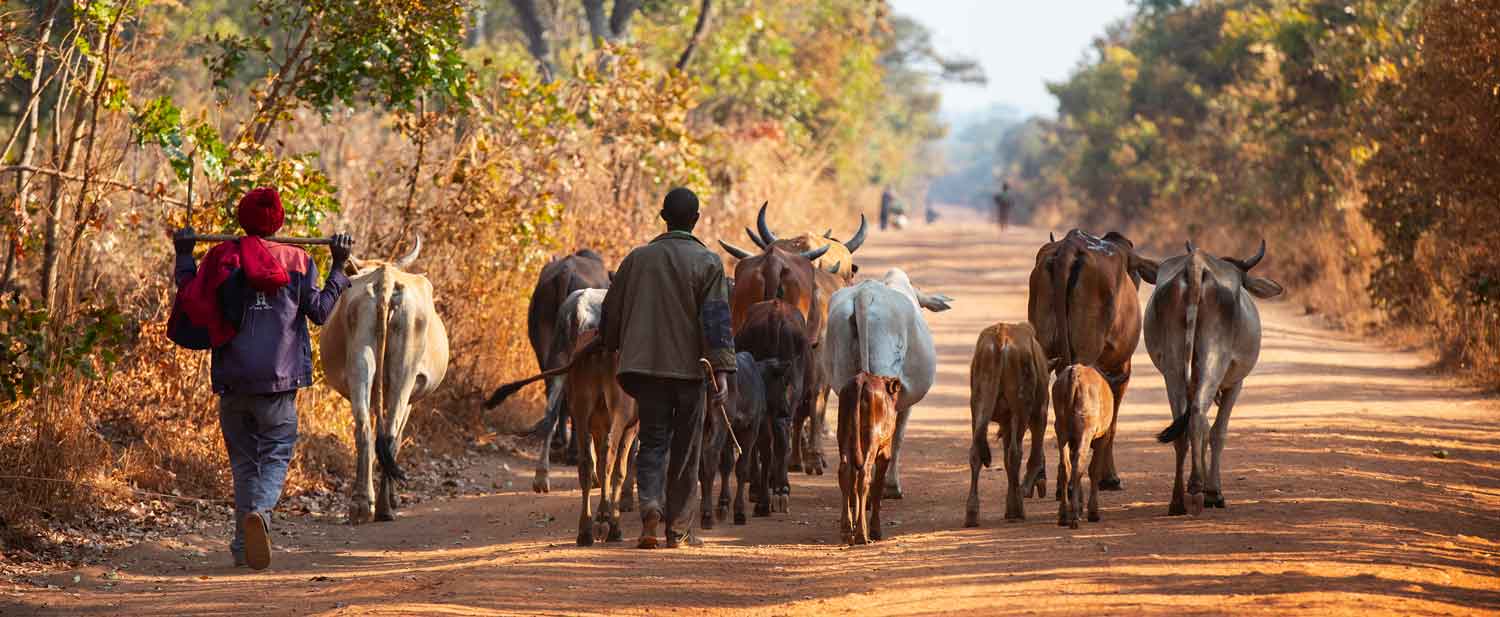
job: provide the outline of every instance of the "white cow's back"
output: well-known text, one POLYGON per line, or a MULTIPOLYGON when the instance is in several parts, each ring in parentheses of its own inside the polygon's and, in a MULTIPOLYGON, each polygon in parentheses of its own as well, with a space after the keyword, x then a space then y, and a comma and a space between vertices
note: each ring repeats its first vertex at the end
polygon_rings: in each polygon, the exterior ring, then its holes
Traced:
POLYGON ((832 387, 837 390, 862 370, 878 375, 898 378, 903 386, 898 408, 908 408, 921 400, 933 385, 936 375, 936 356, 932 338, 914 292, 905 274, 893 269, 882 281, 866 281, 835 293, 831 301, 828 329, 828 339, 822 359, 829 372, 832 387), (857 332, 851 321, 858 309, 864 310, 865 329, 857 332))

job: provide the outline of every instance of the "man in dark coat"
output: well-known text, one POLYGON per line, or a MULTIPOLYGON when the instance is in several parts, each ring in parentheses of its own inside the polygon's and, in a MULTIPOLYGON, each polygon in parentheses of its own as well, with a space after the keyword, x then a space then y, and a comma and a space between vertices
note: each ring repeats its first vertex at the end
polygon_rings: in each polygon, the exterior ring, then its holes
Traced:
POLYGON ((705 407, 705 382, 699 358, 706 358, 714 369, 716 403, 721 403, 727 392, 727 375, 736 369, 723 261, 691 233, 699 218, 698 198, 687 188, 675 188, 667 194, 660 214, 669 231, 631 252, 620 265, 603 305, 602 326, 605 348, 619 352, 618 378, 623 388, 636 399, 640 418, 639 449, 636 461, 638 493, 643 524, 640 548, 657 547, 657 525, 665 519, 666 546, 674 548, 679 540, 674 525, 691 521, 699 462, 705 407))
POLYGON ((215 245, 198 265, 193 258, 193 229, 183 228, 173 237, 176 254, 175 279, 179 290, 177 302, 194 326, 210 331, 212 390, 220 396, 220 424, 232 470, 235 502, 235 532, 230 547, 235 563, 259 570, 269 566, 271 555, 269 533, 270 515, 281 494, 298 435, 295 402, 297 389, 312 385, 312 362, 307 320, 321 325, 329 317, 340 294, 351 284, 342 270, 352 248, 352 239, 343 233, 333 237, 331 270, 321 290, 313 285, 319 273, 310 255, 298 248, 264 240, 280 228, 285 215, 276 190, 260 187, 247 193, 237 205, 237 219, 248 235, 240 239, 215 245))
POLYGON ((1008 195, 1008 183, 1002 183, 1002 191, 994 196, 994 200, 996 208, 996 219, 1001 231, 1005 231, 1013 204, 1012 198, 1008 195))

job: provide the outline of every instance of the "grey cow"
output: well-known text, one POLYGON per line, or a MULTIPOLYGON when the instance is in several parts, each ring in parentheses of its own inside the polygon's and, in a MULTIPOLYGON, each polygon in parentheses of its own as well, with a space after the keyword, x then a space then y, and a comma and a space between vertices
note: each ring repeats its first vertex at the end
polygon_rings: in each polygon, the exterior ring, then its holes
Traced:
POLYGON ((1157 285, 1145 310, 1145 342, 1152 362, 1163 374, 1174 421, 1157 436, 1162 443, 1174 443, 1176 454, 1176 475, 1169 515, 1200 514, 1204 506, 1225 507, 1220 476, 1220 457, 1226 436, 1230 414, 1245 379, 1257 363, 1261 342, 1260 317, 1251 296, 1264 299, 1280 295, 1284 290, 1277 282, 1248 273, 1264 258, 1266 244, 1262 241, 1257 255, 1244 260, 1214 257, 1187 242, 1187 254, 1162 261, 1157 271, 1157 285), (1217 401, 1219 408, 1210 432, 1206 410, 1217 401), (1184 488, 1183 461, 1191 453, 1191 474, 1184 488))

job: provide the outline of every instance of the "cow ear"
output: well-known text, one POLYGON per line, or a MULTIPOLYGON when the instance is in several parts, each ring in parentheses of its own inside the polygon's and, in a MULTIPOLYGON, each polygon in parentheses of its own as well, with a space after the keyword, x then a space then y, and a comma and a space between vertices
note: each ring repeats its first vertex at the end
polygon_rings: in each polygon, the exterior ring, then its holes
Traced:
POLYGON ((1143 280, 1152 285, 1156 285, 1157 281, 1157 273, 1159 266, 1159 262, 1138 255, 1132 251, 1130 254, 1129 263, 1130 269, 1143 280))
POLYGON ((347 259, 344 265, 344 273, 348 276, 354 276, 362 269, 364 265, 362 261, 352 257, 347 259))
POLYGON ((941 312, 952 309, 948 303, 952 301, 952 298, 942 294, 926 294, 919 291, 918 294, 919 305, 923 308, 933 312, 941 312))
POLYGON ((1276 297, 1284 293, 1284 288, 1279 284, 1268 278, 1253 276, 1246 274, 1244 281, 1245 288, 1258 298, 1267 299, 1276 297))
POLYGON ((886 392, 894 399, 899 398, 901 388, 901 384, 899 380, 893 379, 886 383, 886 392))
POLYGON ((856 264, 852 264, 851 262, 850 270, 851 274, 857 274, 859 271, 859 266, 856 264))

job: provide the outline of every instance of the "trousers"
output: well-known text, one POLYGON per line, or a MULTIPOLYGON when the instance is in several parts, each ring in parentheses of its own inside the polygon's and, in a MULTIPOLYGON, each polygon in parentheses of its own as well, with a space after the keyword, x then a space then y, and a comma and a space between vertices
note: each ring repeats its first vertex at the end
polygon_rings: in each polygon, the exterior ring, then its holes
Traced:
POLYGON ((636 460, 638 497, 643 518, 653 511, 661 513, 669 535, 678 521, 690 521, 698 487, 698 473, 705 408, 704 381, 654 377, 637 374, 621 375, 621 386, 636 400, 640 420, 639 447, 636 460))
POLYGON ((231 551, 237 554, 243 552, 244 538, 243 519, 251 512, 260 512, 269 525, 270 514, 280 497, 298 436, 298 422, 295 404, 296 395, 294 391, 266 394, 223 394, 220 399, 220 423, 232 471, 235 509, 235 533, 230 545, 231 551))

